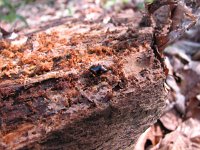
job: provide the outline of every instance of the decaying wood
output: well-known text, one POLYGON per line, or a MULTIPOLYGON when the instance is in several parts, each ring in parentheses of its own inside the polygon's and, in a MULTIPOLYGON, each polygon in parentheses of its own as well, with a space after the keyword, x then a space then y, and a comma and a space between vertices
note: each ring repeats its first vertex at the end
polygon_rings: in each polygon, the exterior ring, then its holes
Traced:
POLYGON ((156 57, 152 48, 155 43, 154 35, 155 31, 153 25, 141 25, 142 14, 129 11, 126 15, 120 14, 113 16, 109 23, 105 23, 101 20, 90 22, 79 19, 68 19, 65 24, 50 28, 44 31, 36 33, 28 37, 21 36, 13 41, 1 40, 0 55, 0 117, 0 149, 99 149, 124 149, 132 145, 140 134, 159 118, 165 105, 164 100, 166 93, 163 86, 165 78, 160 61, 156 57))

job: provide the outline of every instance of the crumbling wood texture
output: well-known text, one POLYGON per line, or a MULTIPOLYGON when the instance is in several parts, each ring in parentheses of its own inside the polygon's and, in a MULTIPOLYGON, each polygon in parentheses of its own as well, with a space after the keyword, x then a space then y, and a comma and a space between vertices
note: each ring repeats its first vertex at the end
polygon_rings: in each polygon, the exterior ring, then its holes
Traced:
POLYGON ((132 145, 140 134, 159 118, 162 113, 164 105, 165 92, 163 86, 165 76, 159 60, 157 60, 151 47, 154 41, 153 36, 154 29, 151 26, 144 24, 140 26, 142 14, 129 11, 112 17, 111 21, 106 23, 102 20, 90 22, 79 19, 67 19, 65 24, 47 29, 43 31, 36 33, 28 37, 22 36, 12 41, 4 40, 0 40, 0 78, 0 149, 14 150, 15 149, 65 149, 74 150, 78 149, 85 150, 99 149, 110 150, 124 149, 132 145))

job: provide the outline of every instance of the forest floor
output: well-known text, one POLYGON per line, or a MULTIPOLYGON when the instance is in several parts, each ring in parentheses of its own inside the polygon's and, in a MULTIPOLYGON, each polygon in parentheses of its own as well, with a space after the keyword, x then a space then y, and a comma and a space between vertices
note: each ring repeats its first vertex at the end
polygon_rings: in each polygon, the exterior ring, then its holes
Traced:
MULTIPOLYGON (((166 100, 167 106, 165 112, 161 118, 153 125, 143 133, 136 144, 135 148, 136 150, 149 149, 153 150, 158 149, 200 149, 200 23, 197 23, 197 25, 187 32, 181 39, 177 40, 165 49, 165 62, 169 70, 169 73, 166 80, 166 85, 168 87, 168 95, 166 100)), ((110 0, 106 1, 98 0, 57 0, 56 2, 52 0, 36 0, 20 6, 16 9, 15 14, 23 16, 25 20, 21 19, 17 20, 16 19, 21 17, 14 17, 12 23, 5 22, 10 18, 4 18, 0 23, 0 27, 11 33, 9 38, 14 38, 19 34, 29 34, 37 31, 41 29, 50 22, 55 22, 56 19, 58 23, 62 23, 63 18, 72 16, 76 18, 84 17, 86 21, 95 20, 107 13, 112 13, 131 10, 138 11, 144 11, 142 3, 142 0, 137 0, 133 1, 129 0, 110 0)), ((9 11, 11 11, 0 3, 0 13, 4 14, 9 11)), ((107 23, 111 18, 107 17, 102 19, 107 23)), ((20 1, 14 0, 12 1, 16 3, 20 1)))

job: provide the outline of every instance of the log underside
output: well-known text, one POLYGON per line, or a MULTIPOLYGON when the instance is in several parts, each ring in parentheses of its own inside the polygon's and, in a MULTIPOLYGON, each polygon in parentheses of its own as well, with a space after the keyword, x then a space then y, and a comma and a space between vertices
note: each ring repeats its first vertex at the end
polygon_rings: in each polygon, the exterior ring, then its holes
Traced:
POLYGON ((112 16, 112 20, 108 23, 102 23, 102 20, 91 22, 69 18, 65 24, 36 33, 27 38, 23 36, 12 42, 1 40, 0 56, 1 70, 0 75, 1 79, 0 84, 0 127, 0 148, 5 149, 104 149, 124 149, 132 145, 140 134, 159 118, 163 110, 165 94, 163 86, 164 78, 163 71, 160 62, 155 58, 152 46, 154 41, 153 37, 154 29, 151 27, 139 27, 142 15, 131 11, 124 15, 112 16))

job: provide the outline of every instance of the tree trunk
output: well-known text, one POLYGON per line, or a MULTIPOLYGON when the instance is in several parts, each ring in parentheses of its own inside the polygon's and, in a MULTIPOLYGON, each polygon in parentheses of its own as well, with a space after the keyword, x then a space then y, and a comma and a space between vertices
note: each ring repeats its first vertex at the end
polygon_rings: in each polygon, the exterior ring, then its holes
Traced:
POLYGON ((1 55, 0 60, 1 67, 0 96, 0 149, 51 149, 83 149, 87 150, 98 149, 124 149, 132 145, 140 134, 158 119, 161 115, 165 104, 164 100, 166 95, 163 84, 165 80, 162 64, 155 53, 154 27, 150 20, 142 20, 142 14, 131 11, 126 11, 121 14, 113 15, 111 20, 107 24, 100 19, 93 22, 70 18, 66 19, 64 24, 46 29, 28 36, 22 36, 14 41, 0 40, 0 51, 1 55))

